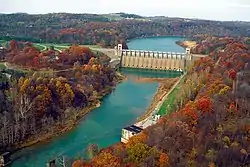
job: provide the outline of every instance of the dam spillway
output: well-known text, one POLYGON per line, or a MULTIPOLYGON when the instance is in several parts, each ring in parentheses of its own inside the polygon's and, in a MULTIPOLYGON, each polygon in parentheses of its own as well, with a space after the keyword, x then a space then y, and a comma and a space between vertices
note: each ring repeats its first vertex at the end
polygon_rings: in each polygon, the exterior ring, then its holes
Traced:
POLYGON ((138 68, 142 69, 161 70, 184 71, 186 64, 186 53, 182 53, 164 52, 144 51, 138 50, 123 50, 122 49, 120 66, 126 68, 138 68))

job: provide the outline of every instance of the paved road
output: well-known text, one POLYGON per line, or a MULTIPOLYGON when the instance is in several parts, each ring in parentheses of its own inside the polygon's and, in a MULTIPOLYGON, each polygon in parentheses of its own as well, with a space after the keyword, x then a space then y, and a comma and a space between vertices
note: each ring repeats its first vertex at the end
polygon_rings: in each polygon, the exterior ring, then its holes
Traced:
MULTIPOLYGON (((54 50, 59 51, 57 52, 62 52, 62 50, 58 48, 65 48, 65 49, 69 47, 70 46, 53 45, 54 44, 52 44, 48 46, 53 46, 54 46, 54 50)), ((44 48, 40 51, 44 51, 49 47, 47 46, 42 44, 38 43, 35 44, 44 48)))
POLYGON ((117 51, 115 49, 103 48, 91 48, 90 46, 90 49, 101 52, 105 54, 111 58, 112 59, 117 59, 120 58, 116 55, 115 51, 117 51))
POLYGON ((44 51, 48 48, 46 46, 39 43, 37 43, 35 44, 44 48, 40 51, 44 51))
POLYGON ((14 69, 14 68, 9 66, 7 62, 5 62, 4 65, 7 69, 14 69))

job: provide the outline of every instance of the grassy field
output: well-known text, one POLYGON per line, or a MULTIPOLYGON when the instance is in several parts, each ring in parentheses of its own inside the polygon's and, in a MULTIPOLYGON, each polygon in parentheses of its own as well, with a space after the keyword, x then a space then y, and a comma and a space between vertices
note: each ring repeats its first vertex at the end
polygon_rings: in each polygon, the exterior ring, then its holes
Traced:
POLYGON ((0 69, 5 69, 6 68, 3 62, 0 62, 0 69))
POLYGON ((65 45, 52 44, 48 43, 33 43, 34 46, 38 48, 38 49, 42 51, 47 50, 45 49, 52 47, 50 46, 54 46, 54 49, 57 50, 61 50, 69 47, 70 46, 65 44, 65 45))
MULTIPOLYGON (((61 44, 45 43, 36 43, 34 44, 38 49, 42 50, 46 50, 44 49, 49 48, 52 46, 53 46, 55 50, 62 50, 70 47, 72 45, 70 44, 61 44)), ((81 45, 79 46, 89 47, 90 49, 101 48, 100 46, 96 45, 81 45)))
POLYGON ((4 47, 6 46, 7 42, 8 41, 2 40, 0 40, 0 44, 4 47))
POLYGON ((181 89, 181 86, 184 81, 185 81, 186 77, 185 75, 177 85, 171 92, 168 96, 166 100, 164 101, 157 114, 162 115, 160 116, 168 114, 172 111, 173 111, 176 94, 177 95, 181 89))
MULTIPOLYGON (((51 48, 49 47, 54 46, 55 50, 62 50, 70 47, 72 45, 68 43, 59 44, 51 43, 33 43, 34 46, 40 50, 41 50, 41 51, 46 49, 47 48, 51 48)), ((101 48, 100 46, 96 45, 80 45, 83 46, 91 48, 89 49, 101 48)), ((0 44, 4 47, 5 47, 8 41, 2 40, 0 40, 0 44)))
POLYGON ((33 43, 34 46, 40 50, 42 50, 47 49, 45 47, 35 43, 34 45, 33 43))
POLYGON ((176 94, 179 92, 179 88, 174 88, 170 94, 169 94, 167 98, 164 102, 160 108, 158 112, 159 115, 164 115, 169 114, 170 111, 172 111, 172 107, 173 109, 176 94))

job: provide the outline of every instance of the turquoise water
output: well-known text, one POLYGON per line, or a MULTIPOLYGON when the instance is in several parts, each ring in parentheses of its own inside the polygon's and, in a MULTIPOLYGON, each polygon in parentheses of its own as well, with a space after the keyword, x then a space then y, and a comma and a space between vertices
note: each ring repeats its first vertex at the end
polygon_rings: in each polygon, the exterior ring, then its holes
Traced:
MULTIPOLYGON (((75 157, 85 156, 87 146, 91 143, 95 143, 99 145, 99 147, 105 147, 120 141, 121 133, 122 128, 136 122, 137 118, 142 115, 149 105, 158 87, 158 83, 137 83, 134 79, 141 77, 175 77, 179 75, 179 73, 169 72, 161 72, 142 70, 121 69, 121 72, 128 77, 128 80, 124 81, 118 85, 114 91, 103 99, 100 107, 92 111, 84 117, 76 127, 72 130, 59 137, 55 138, 54 139, 19 151, 20 152, 15 153, 13 157, 18 158, 10 165, 13 167, 44 167, 47 161, 60 156, 75 157)), ((134 40, 128 43, 129 49, 158 50, 160 51, 185 52, 180 46, 175 45, 175 41, 182 39, 175 37, 166 37, 162 38, 149 38, 134 40)))
POLYGON ((140 50, 158 51, 173 52, 179 52, 184 53, 185 51, 184 49, 174 43, 177 41, 185 39, 181 37, 150 37, 148 38, 142 38, 129 41, 128 45, 129 49, 140 50))

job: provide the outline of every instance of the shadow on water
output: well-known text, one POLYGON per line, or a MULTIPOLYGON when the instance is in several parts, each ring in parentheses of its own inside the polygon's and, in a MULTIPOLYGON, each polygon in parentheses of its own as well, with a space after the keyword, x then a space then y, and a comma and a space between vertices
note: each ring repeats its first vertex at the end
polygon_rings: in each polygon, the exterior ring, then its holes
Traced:
POLYGON ((173 78, 178 77, 183 74, 181 73, 183 72, 175 71, 167 71, 153 70, 141 69, 125 68, 120 68, 119 71, 123 74, 129 78, 129 77, 144 78, 173 78))

